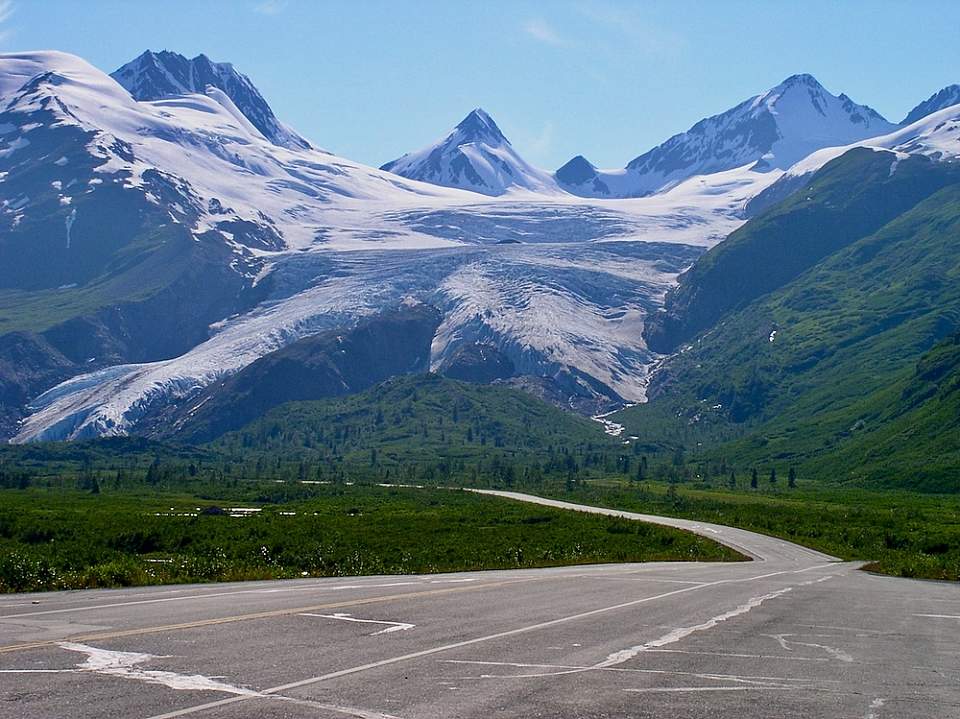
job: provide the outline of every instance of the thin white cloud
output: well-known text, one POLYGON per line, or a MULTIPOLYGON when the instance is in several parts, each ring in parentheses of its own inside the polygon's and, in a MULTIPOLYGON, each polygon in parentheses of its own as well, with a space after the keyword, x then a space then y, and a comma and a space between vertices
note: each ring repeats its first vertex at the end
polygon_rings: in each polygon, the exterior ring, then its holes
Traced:
POLYGON ((635 5, 621 5, 599 0, 586 0, 575 5, 579 13, 588 20, 619 34, 629 41, 635 48, 658 54, 668 54, 683 50, 686 41, 681 35, 658 25, 645 13, 642 7, 635 5))
POLYGON ((552 148, 554 133, 554 126, 553 122, 548 122, 538 134, 537 136, 533 138, 529 145, 530 151, 534 154, 541 157, 547 156, 552 148))
POLYGON ((287 0, 263 0, 252 7, 255 12, 265 15, 278 15, 286 9, 287 5, 287 0))
POLYGON ((512 144, 523 158, 536 166, 541 167, 553 161, 552 154, 554 146, 555 127, 553 121, 548 121, 540 130, 520 127, 512 127, 508 128, 507 136, 513 140, 512 144))
POLYGON ((525 22, 522 28, 525 34, 541 43, 557 46, 561 46, 567 44, 564 39, 551 25, 541 18, 534 18, 525 22))
POLYGON ((12 0, 0 0, 0 42, 4 42, 12 35, 13 29, 8 24, 10 19, 14 13, 14 4, 12 0))

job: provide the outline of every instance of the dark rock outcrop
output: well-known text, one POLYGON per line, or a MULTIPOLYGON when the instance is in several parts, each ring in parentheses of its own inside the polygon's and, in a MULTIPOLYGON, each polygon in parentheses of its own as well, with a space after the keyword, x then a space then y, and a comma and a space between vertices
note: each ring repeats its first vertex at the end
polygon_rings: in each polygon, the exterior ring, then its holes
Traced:
POLYGON ((513 375, 515 371, 514 363, 493 345, 478 343, 461 345, 453 354, 441 372, 445 376, 454 379, 483 384, 490 383, 498 379, 504 379, 513 375))
POLYGON ((430 346, 441 318, 439 312, 432 307, 420 304, 389 311, 366 320, 351 328, 337 329, 302 339, 260 358, 236 374, 205 389, 201 394, 154 421, 148 432, 154 436, 171 437, 193 442, 207 441, 238 428, 259 417, 275 406, 292 401, 313 400, 356 393, 396 375, 424 372, 429 368, 430 346))

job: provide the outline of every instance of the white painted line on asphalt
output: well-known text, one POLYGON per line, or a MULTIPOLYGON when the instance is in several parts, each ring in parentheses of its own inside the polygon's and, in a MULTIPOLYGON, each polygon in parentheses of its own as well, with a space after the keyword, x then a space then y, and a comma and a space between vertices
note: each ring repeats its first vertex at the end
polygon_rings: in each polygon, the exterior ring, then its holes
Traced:
POLYGON ((138 665, 159 658, 151 654, 108 650, 77 643, 64 642, 57 645, 66 650, 86 654, 86 660, 74 668, 64 669, 26 669, 0 670, 0 673, 21 674, 44 673, 83 673, 87 672, 162 685, 172 689, 186 691, 217 691, 247 697, 260 696, 257 692, 225 683, 204 675, 187 675, 166 671, 141 669, 138 665))
POLYGON ((299 586, 267 590, 263 589, 255 589, 219 592, 214 592, 189 595, 95 605, 18 613, 6 615, 0 615, 0 621, 8 619, 86 611, 148 604, 163 603, 247 594, 280 593, 305 591, 322 592, 338 591, 354 589, 380 588, 424 584, 424 581, 410 582, 371 583, 325 586, 321 584, 306 586, 299 586))
POLYGON ((633 693, 688 693, 711 692, 745 691, 768 690, 781 690, 795 688, 787 685, 764 684, 766 685, 721 687, 665 687, 643 688, 631 688, 625 689, 622 691, 633 693))
POLYGON ((831 579, 836 575, 829 575, 813 580, 809 580, 805 582, 800 583, 800 586, 809 586, 815 584, 824 582, 831 579))
POLYGON ((792 645, 799 646, 803 646, 820 649, 839 661, 851 663, 855 660, 844 650, 821 644, 805 642, 794 640, 790 640, 786 639, 796 635, 787 633, 774 635, 766 634, 761 636, 770 637, 777 641, 784 650, 789 651, 793 651, 792 645))
MULTIPOLYGON (((342 585, 326 588, 325 591, 338 591, 354 589, 359 589, 367 587, 383 587, 406 586, 423 584, 423 581, 400 581, 396 582, 377 584, 360 584, 342 585)), ((252 590, 255 593, 272 594, 270 593, 283 593, 293 591, 318 590, 317 586, 311 587, 295 587, 289 588, 281 587, 268 589, 252 590)))
MULTIPOLYGON (((528 678, 540 678, 593 671, 612 667, 626 662, 647 650, 678 642, 694 633, 711 629, 723 622, 746 613, 759 606, 765 601, 779 597, 791 591, 793 587, 787 587, 768 594, 753 598, 733 609, 716 616, 702 623, 687 627, 677 628, 657 639, 612 653, 603 661, 585 668, 577 668, 544 673, 509 675, 502 677, 507 679, 528 678)), ((494 678, 491 674, 484 678, 494 678)))
MULTIPOLYGON (((143 681, 147 683, 163 685, 176 690, 189 691, 215 691, 246 696, 266 696, 257 692, 230 685, 202 675, 185 675, 166 671, 144 670, 137 665, 160 657, 142 653, 112 651, 81 644, 61 643, 61 648, 87 654, 87 660, 75 668, 63 669, 40 669, 0 670, 0 673, 23 674, 48 673, 82 673, 87 672, 143 681)), ((361 719, 400 719, 392 715, 360 709, 316 702, 309 700, 270 694, 273 699, 343 714, 361 719)))
POLYGON ((272 698, 289 703, 293 704, 342 714, 360 719, 399 719, 399 717, 385 713, 337 705, 327 704, 306 699, 291 697, 280 695, 272 695, 272 698))
POLYGON ((914 617, 931 618, 956 619, 960 621, 960 615, 929 614, 913 614, 914 617))
POLYGON ((781 596, 793 590, 791 586, 770 593, 752 598, 733 609, 718 615, 702 623, 688 627, 678 628, 655 640, 619 651, 608 656, 606 660, 600 663, 601 668, 624 663, 646 649, 659 648, 680 641, 694 633, 709 630, 728 620, 747 613, 767 601, 781 596))
POLYGON ((77 643, 63 642, 58 645, 64 649, 85 654, 87 658, 83 663, 77 666, 77 670, 141 681, 152 684, 159 684, 176 690, 195 691, 213 691, 224 692, 242 696, 258 696, 257 692, 236 686, 202 675, 185 675, 167 671, 149 670, 143 669, 136 665, 158 658, 149 654, 108 650, 77 643))
POLYGON ((606 579, 620 581, 656 582, 664 583, 685 584, 689 585, 700 584, 700 582, 692 581, 650 577, 642 577, 607 575, 597 574, 595 578, 602 579, 606 579))
POLYGON ((819 657, 811 657, 789 656, 770 654, 754 654, 700 651, 668 649, 648 649, 647 653, 663 653, 713 656, 729 658, 742 658, 762 660, 778 660, 793 661, 816 662, 829 662, 831 659, 819 657))
POLYGON ((792 626, 809 629, 836 631, 852 632, 859 636, 875 635, 880 636, 901 636, 899 632, 877 630, 851 626, 824 625, 804 623, 796 622, 798 623, 791 623, 792 626))
POLYGON ((881 709, 884 705, 886 701, 882 698, 875 698, 871 703, 868 710, 867 714, 865 715, 865 719, 879 719, 879 715, 876 710, 881 709))
MULTIPOLYGON (((630 668, 615 666, 604 668, 598 671, 641 674, 672 675, 741 683, 783 682, 801 684, 841 683, 840 680, 811 680, 800 678, 758 676, 709 673, 662 669, 630 668)), ((529 663, 473 660, 441 660, 440 663, 460 665, 501 666, 520 668, 531 668, 573 670, 594 670, 595 666, 545 664, 529 663)), ((463 677, 485 679, 502 677, 495 675, 480 675, 480 677, 463 677)))
POLYGON ((356 618, 346 613, 337 613, 330 615, 307 613, 301 613, 300 616, 315 617, 329 619, 334 619, 358 623, 371 623, 376 624, 389 625, 388 627, 370 635, 371 636, 390 633, 398 631, 406 631, 415 628, 415 624, 409 623, 389 621, 365 619, 356 618))
MULTIPOLYGON (((261 694, 270 695, 382 667, 464 647, 519 635, 627 608, 709 587, 735 583, 745 583, 782 575, 797 574, 833 566, 832 562, 794 570, 782 570, 740 579, 724 579, 693 586, 680 588, 669 592, 583 612, 501 632, 438 646, 312 677, 263 690, 261 694)), ((232 697, 149 717, 148 719, 173 719, 243 701, 250 697, 232 697)))
MULTIPOLYGON (((297 592, 326 592, 430 584, 448 584, 469 583, 481 581, 480 577, 475 578, 423 579, 412 581, 376 582, 367 582, 351 584, 326 585, 321 583, 306 585, 299 584, 295 586, 266 589, 262 588, 228 591, 210 591, 185 595, 179 594, 184 590, 170 590, 179 596, 146 599, 142 600, 115 602, 100 604, 0 615, 0 621, 17 618, 79 612, 139 605, 164 603, 249 594, 267 594, 297 592)), ((553 575, 560 578, 598 575, 581 572, 571 574, 572 567, 559 567, 553 575)), ((539 576, 536 572, 517 572, 510 575, 519 578, 539 576)), ((139 593, 131 596, 149 596, 149 594, 139 593)), ((669 568, 659 568, 660 572, 669 568)))

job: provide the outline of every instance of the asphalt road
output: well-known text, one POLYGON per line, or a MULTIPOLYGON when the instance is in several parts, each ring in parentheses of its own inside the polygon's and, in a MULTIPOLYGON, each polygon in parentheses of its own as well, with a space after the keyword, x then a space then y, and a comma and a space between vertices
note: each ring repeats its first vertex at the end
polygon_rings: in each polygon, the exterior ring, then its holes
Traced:
POLYGON ((370 577, 0 596, 0 718, 85 717, 233 719, 239 717, 343 718, 560 717, 770 718, 775 717, 883 719, 960 717, 960 585, 877 577, 797 545, 735 529, 688 521, 646 518, 711 536, 752 556, 756 561, 724 564, 660 563, 418 576, 370 577))

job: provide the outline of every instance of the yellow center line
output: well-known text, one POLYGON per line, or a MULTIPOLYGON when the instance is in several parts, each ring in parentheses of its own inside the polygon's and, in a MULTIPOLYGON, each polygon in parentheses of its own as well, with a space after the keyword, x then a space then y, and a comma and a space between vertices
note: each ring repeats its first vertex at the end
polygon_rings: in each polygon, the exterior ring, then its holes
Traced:
POLYGON ((547 575, 510 579, 480 584, 459 585, 459 586, 338 601, 312 605, 219 617, 180 623, 102 632, 71 636, 48 640, 0 646, 0 653, 8 653, 56 645, 67 640, 81 643, 158 633, 299 614, 305 612, 311 612, 392 601, 475 591, 521 583, 559 578, 569 575, 547 575))

